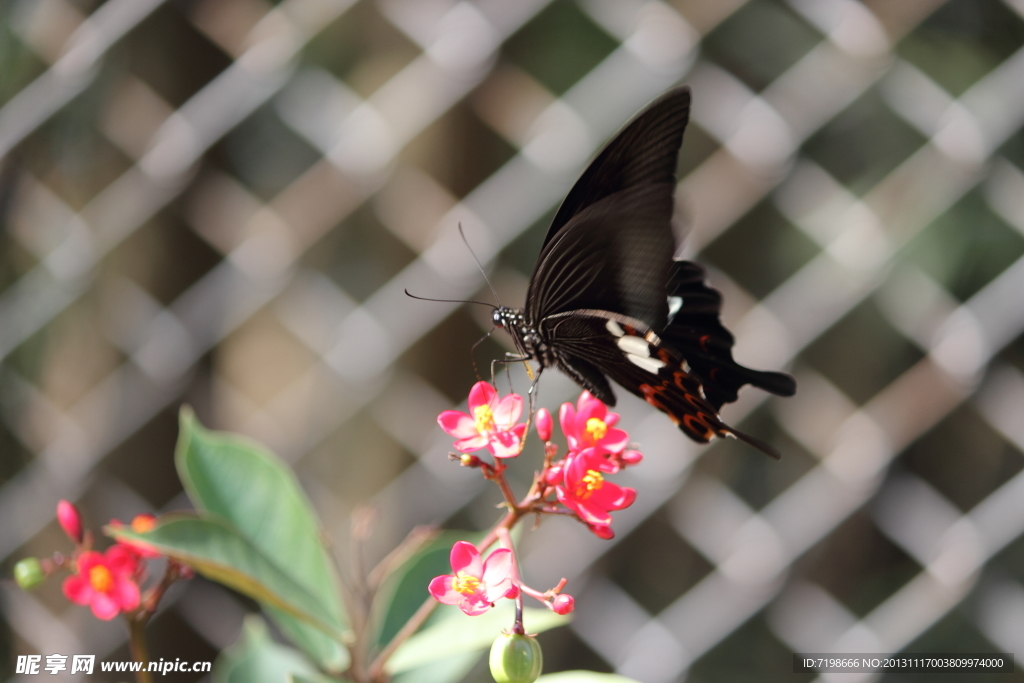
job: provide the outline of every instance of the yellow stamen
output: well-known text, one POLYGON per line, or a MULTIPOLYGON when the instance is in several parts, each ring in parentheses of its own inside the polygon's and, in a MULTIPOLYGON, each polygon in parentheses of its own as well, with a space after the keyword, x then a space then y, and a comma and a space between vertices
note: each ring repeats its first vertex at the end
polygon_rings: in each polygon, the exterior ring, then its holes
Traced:
POLYGON ((603 486, 604 480, 603 475, 599 472, 590 468, 583 477, 580 483, 576 488, 576 497, 582 499, 588 498, 594 491, 598 490, 603 486))
POLYGON ((602 419, 591 417, 587 421, 585 430, 592 444, 601 440, 606 434, 608 430, 607 424, 602 419))
POLYGON ((468 595, 476 593, 480 586, 480 580, 473 576, 469 575, 460 570, 453 578, 452 586, 454 590, 460 593, 468 595))
POLYGON ((475 426, 477 431, 482 434, 495 431, 495 424, 493 412, 489 405, 484 404, 476 407, 473 411, 475 422, 475 426))
POLYGON ((108 592, 113 586, 113 576, 107 567, 100 565, 96 565, 89 570, 89 581, 91 585, 96 591, 103 592, 108 592))

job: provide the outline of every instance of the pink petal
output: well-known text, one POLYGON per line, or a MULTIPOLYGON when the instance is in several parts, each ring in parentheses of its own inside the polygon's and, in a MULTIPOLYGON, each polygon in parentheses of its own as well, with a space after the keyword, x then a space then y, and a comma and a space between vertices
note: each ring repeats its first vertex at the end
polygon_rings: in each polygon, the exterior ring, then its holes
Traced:
POLYGON ((80 574, 76 574, 68 577, 64 580, 62 587, 65 597, 70 601, 76 604, 83 605, 89 604, 94 591, 90 583, 85 577, 80 574))
POLYGON ((467 453, 482 449, 488 446, 489 440, 487 436, 479 434, 470 438, 461 439, 455 442, 454 445, 455 449, 461 452, 467 453))
POLYGON ((459 605, 460 609, 468 616, 476 616, 484 613, 492 607, 491 603, 483 600, 466 598, 459 605))
POLYGON ((470 416, 459 411, 448 410, 441 413, 437 419, 439 426, 450 435, 460 439, 469 438, 478 434, 474 419, 470 416))
POLYGON ((119 608, 115 600, 110 595, 100 592, 96 592, 93 596, 90 606, 94 615, 101 620, 111 620, 120 612, 119 608))
POLYGON ((604 419, 605 422, 608 427, 613 427, 618 423, 620 416, 615 413, 608 413, 604 419))
POLYGON ((523 403, 523 398, 517 394, 510 394, 500 400, 494 410, 494 416, 495 422, 499 429, 507 429, 513 425, 519 418, 522 413, 523 403))
POLYGON ((573 406, 569 403, 563 403, 559 410, 559 420, 562 431, 570 440, 570 447, 573 447, 576 435, 576 414, 573 406))
POLYGON ((482 576, 482 582, 489 586, 498 584, 504 581, 509 575, 512 570, 513 562, 511 550, 503 548, 491 552, 484 564, 482 576))
POLYGON ((585 501, 578 501, 575 510, 584 521, 590 524, 609 525, 612 520, 611 516, 607 509, 600 505, 595 501, 593 495, 585 501))
POLYGON ((519 591, 512 582, 511 577, 506 579, 493 585, 488 585, 485 594, 487 600, 492 603, 498 600, 509 596, 510 594, 519 591))
POLYGON ((481 381, 476 383, 471 389, 468 399, 468 404, 471 414, 476 407, 483 405, 489 405, 497 393, 493 386, 486 382, 481 381))
POLYGON ((598 443, 607 450, 613 453, 618 453, 625 449, 629 441, 629 437, 628 433, 620 429, 610 428, 602 439, 598 443))
POLYGON ((114 576, 119 578, 133 575, 138 565, 138 556, 134 549, 125 545, 120 544, 111 547, 107 550, 104 556, 105 564, 114 576))
POLYGON ((521 452, 522 434, 525 430, 525 425, 518 425, 514 430, 496 433, 491 435, 488 445, 488 450, 497 458, 502 458, 515 457, 521 452))
POLYGON ((93 551, 88 551, 80 554, 76 561, 78 573, 86 577, 91 569, 98 564, 104 564, 103 557, 100 553, 93 551))
POLYGON ((139 586, 133 581, 125 579, 115 582, 111 595, 122 611, 130 611, 135 609, 139 606, 140 600, 140 595, 139 586))
POLYGON ((461 602, 463 595, 453 589, 453 583, 454 575, 444 575, 433 578, 428 587, 429 593, 442 604, 455 605, 461 602))
POLYGON ((593 492, 586 502, 591 505, 602 508, 605 510, 615 510, 622 509, 629 506, 635 499, 635 490, 628 488, 624 488, 606 480, 601 487, 593 492))
MULTIPOLYGON (((577 413, 581 416, 587 412, 587 420, 590 417, 597 417, 603 419, 607 409, 603 402, 596 398, 588 391, 584 389, 579 398, 577 404, 577 413), (600 414, 596 413, 601 410, 600 414)), ((585 419, 580 421, 585 424, 585 419)))
POLYGON ((478 550, 473 544, 463 541, 458 541, 453 546, 450 556, 450 562, 453 570, 456 574, 461 571, 473 577, 480 578, 483 571, 483 563, 478 550))

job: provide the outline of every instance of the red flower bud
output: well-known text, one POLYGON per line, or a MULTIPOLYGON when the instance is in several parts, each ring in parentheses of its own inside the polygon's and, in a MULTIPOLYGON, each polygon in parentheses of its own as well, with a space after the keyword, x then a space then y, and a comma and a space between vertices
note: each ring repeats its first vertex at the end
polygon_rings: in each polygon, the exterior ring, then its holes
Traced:
POLYGON ((643 457, 643 454, 635 450, 626 450, 621 454, 620 458, 624 466, 630 466, 635 465, 642 461, 643 457))
POLYGON ((462 466, 469 467, 479 467, 482 462, 478 456, 467 454, 460 454, 460 461, 462 466))
POLYGON ((551 440, 553 428, 553 421, 550 412, 545 408, 540 408, 536 414, 536 430, 539 437, 542 441, 547 442, 551 440))
POLYGON ((61 527, 68 537, 77 545, 82 543, 83 537, 83 531, 80 514, 77 508, 70 502, 62 499, 57 503, 56 513, 57 519, 61 527))
POLYGON ((573 611, 574 607, 574 599, 571 595, 565 594, 560 594, 555 596, 550 605, 550 609, 557 614, 561 615, 565 615, 573 611))
POLYGON ((561 465, 555 465, 547 469, 545 476, 545 482, 548 484, 553 486, 562 483, 563 477, 563 469, 561 465))

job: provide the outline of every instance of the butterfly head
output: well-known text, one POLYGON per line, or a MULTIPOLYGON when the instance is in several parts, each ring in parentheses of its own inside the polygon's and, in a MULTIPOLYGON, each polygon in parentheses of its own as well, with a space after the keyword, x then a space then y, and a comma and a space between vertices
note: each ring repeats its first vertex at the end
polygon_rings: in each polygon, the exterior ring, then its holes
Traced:
POLYGON ((494 309, 492 316, 492 321, 495 326, 502 329, 511 330, 523 325, 525 321, 521 310, 514 309, 504 306, 500 306, 494 309))

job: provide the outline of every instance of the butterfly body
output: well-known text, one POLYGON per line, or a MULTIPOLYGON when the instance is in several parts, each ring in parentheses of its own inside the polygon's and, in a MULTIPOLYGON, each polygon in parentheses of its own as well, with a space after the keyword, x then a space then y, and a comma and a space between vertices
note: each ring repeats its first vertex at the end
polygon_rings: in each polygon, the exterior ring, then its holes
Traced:
POLYGON ((671 223, 674 201, 676 160, 689 114, 690 90, 683 86, 669 91, 636 116, 593 160, 562 203, 548 231, 529 285, 524 309, 498 307, 493 313, 493 324, 508 331, 525 358, 533 359, 543 368, 556 367, 609 406, 617 402, 609 379, 666 413, 688 436, 702 443, 721 436, 737 437, 778 458, 773 448, 728 426, 717 416, 722 404, 736 400, 739 388, 749 383, 780 395, 794 394, 795 382, 786 374, 747 369, 731 359, 732 336, 720 323, 721 295, 705 284, 703 268, 689 261, 674 261, 675 243, 671 223))

